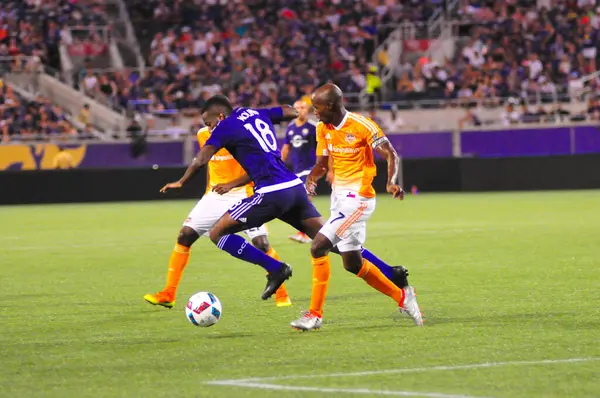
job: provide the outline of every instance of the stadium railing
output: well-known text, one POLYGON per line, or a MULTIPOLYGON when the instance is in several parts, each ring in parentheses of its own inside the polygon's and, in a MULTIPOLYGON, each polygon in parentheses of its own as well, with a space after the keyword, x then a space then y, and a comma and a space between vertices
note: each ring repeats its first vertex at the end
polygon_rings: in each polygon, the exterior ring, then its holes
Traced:
POLYGON ((145 67, 145 61, 143 57, 139 43, 124 0, 115 0, 118 6, 119 20, 114 23, 115 29, 114 33, 117 39, 119 50, 123 53, 123 57, 127 59, 126 53, 132 52, 135 58, 135 62, 129 61, 125 63, 129 66, 134 64, 143 71, 145 67), (120 28, 119 24, 122 24, 124 28, 124 37, 120 37, 119 28, 120 28))
POLYGON ((77 115, 85 103, 89 105, 94 126, 102 131, 125 129, 126 125, 125 112, 119 113, 91 98, 84 95, 68 84, 65 74, 41 64, 40 60, 35 57, 0 57, 0 71, 3 82, 26 92, 31 96, 41 95, 50 99, 71 115, 77 115), (32 65, 36 67, 27 67, 32 65))

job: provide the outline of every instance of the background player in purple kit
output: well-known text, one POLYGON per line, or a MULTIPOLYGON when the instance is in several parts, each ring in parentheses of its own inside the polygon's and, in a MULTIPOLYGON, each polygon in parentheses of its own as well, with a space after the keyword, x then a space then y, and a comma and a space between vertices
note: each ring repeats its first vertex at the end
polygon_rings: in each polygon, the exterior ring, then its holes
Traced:
MULTIPOLYGON (((289 123, 285 135, 285 143, 282 148, 281 152, 283 161, 292 165, 292 170, 304 183, 316 161, 316 124, 308 118, 309 107, 305 101, 299 100, 294 103, 294 108, 298 113, 298 117, 289 123)), ((300 243, 308 243, 312 240, 304 233, 298 230, 298 233, 289 237, 290 239, 300 243)))
MULTIPOLYGON (((252 245, 236 233, 263 224, 274 219, 279 219, 304 232, 311 237, 315 236, 324 224, 324 220, 310 201, 304 185, 298 177, 287 169, 278 150, 272 122, 276 123, 297 118, 297 112, 289 106, 261 109, 239 108, 233 109, 226 96, 216 95, 208 100, 202 112, 202 116, 206 125, 212 129, 211 136, 180 180, 166 185, 163 189, 179 188, 192 178, 211 158, 221 148, 225 147, 245 170, 247 174, 230 183, 226 189, 220 185, 219 191, 225 193, 229 189, 254 181, 255 195, 240 201, 229 209, 213 226, 210 232, 210 239, 220 248, 236 258, 261 266, 268 272, 268 281, 261 297, 267 299, 291 276, 292 270, 290 266, 270 257, 252 245)), ((392 268, 366 249, 363 249, 363 257, 374 264, 381 271, 379 279, 391 281, 401 289, 408 284, 406 270, 400 266, 392 268)), ((339 253, 335 247, 332 252, 339 253)), ((373 287, 379 289, 367 281, 373 287)))

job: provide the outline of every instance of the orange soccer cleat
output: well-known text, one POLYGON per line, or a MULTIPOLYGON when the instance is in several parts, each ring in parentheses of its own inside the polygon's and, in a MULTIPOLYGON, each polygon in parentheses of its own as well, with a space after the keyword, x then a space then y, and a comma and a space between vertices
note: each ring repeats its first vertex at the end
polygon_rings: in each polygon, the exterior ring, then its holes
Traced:
POLYGON ((162 291, 155 294, 148 294, 144 295, 143 299, 149 303, 153 305, 159 305, 171 309, 175 304, 175 299, 172 294, 162 291))

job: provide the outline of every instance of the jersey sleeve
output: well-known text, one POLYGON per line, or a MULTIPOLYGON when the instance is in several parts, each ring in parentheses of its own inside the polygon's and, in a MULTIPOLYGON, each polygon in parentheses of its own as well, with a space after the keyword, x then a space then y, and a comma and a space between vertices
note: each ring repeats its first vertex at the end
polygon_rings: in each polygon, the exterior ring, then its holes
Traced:
POLYGON ((280 107, 273 107, 271 108, 265 108, 257 110, 261 116, 270 119, 273 124, 277 124, 281 122, 283 118, 283 109, 280 107))
POLYGON ((324 125, 321 123, 319 123, 316 128, 316 141, 317 139, 316 154, 318 156, 329 156, 329 150, 327 146, 326 137, 326 135, 324 129, 324 125))
POLYGON ((365 123, 365 127, 366 141, 372 148, 376 148, 385 142, 389 142, 387 138, 379 126, 375 122, 370 119, 369 118, 367 123, 365 123))
POLYGON ((205 127, 197 131, 197 140, 200 148, 202 148, 205 144, 209 137, 208 128, 205 127))
POLYGON ((231 139, 231 135, 226 128, 225 123, 221 122, 213 129, 211 134, 209 138, 205 141, 205 145, 210 145, 215 147, 219 149, 223 147, 229 143, 231 139))

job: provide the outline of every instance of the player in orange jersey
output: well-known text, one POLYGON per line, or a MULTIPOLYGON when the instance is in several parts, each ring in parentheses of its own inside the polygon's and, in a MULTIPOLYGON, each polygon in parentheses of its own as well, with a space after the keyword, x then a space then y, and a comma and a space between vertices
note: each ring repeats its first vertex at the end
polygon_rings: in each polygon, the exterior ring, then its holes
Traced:
POLYGON ((416 325, 421 326, 423 321, 413 288, 408 285, 402 288, 398 287, 372 263, 363 258, 362 247, 366 238, 366 222, 375 209, 375 193, 372 182, 376 174, 373 150, 387 160, 388 167, 387 190, 394 198, 403 199, 404 192, 399 183, 399 158, 396 152, 377 124, 364 116, 345 110, 343 103, 343 95, 339 87, 332 84, 326 84, 315 91, 311 97, 315 113, 320 122, 317 126, 317 160, 306 181, 307 192, 314 195, 317 181, 327 173, 329 159, 332 159, 333 177, 330 217, 313 239, 311 249, 313 268, 313 284, 310 310, 305 312, 302 317, 290 324, 294 327, 305 331, 321 327, 323 310, 330 273, 328 253, 336 246, 342 256, 344 267, 350 272, 365 280, 369 285, 392 298, 398 304, 400 311, 410 316, 416 325))
MULTIPOLYGON (((170 308, 174 307, 176 291, 182 275, 190 256, 190 248, 200 236, 207 235, 214 224, 228 209, 239 201, 253 195, 253 187, 252 183, 231 189, 226 188, 231 184, 238 186, 237 181, 246 180, 246 172, 227 150, 223 148, 216 153, 208 163, 207 185, 205 194, 192 210, 183 225, 178 237, 176 245, 170 259, 165 289, 155 294, 145 294, 144 299, 149 303, 170 308)), ((278 255, 268 242, 266 225, 244 231, 249 237, 253 245, 275 259, 279 259, 278 255)), ((284 285, 275 292, 276 304, 279 307, 292 305, 284 285)), ((197 138, 201 149, 211 135, 207 127, 198 130, 197 138)))

